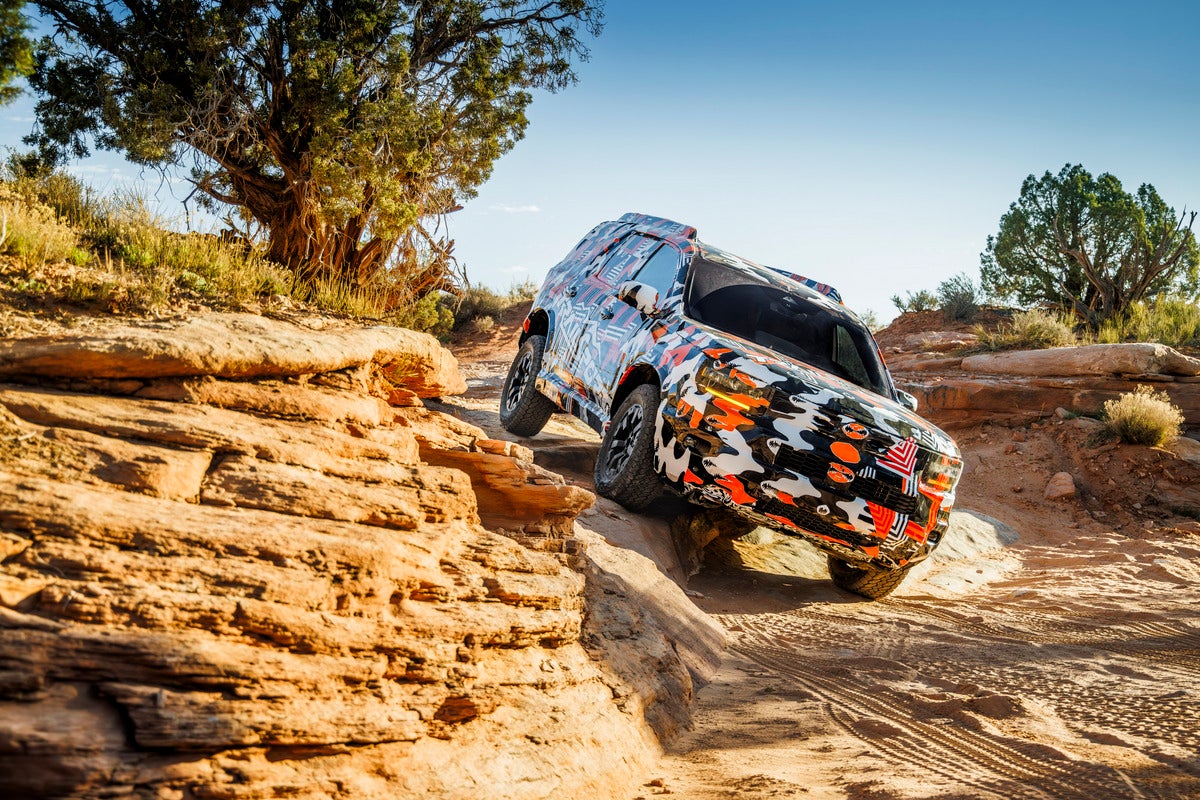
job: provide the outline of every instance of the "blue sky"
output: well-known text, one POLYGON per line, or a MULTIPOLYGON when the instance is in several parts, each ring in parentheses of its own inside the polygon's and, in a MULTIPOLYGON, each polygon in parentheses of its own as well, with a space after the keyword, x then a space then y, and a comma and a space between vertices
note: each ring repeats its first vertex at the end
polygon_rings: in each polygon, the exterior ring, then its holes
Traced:
MULTIPOLYGON (((657 214, 698 226, 701 239, 764 263, 786 267, 838 286, 850 307, 892 316, 891 294, 930 288, 958 271, 977 275, 979 253, 1026 176, 1079 162, 1094 172, 1112 172, 1130 189, 1150 181, 1176 210, 1200 208, 1200 45, 1200 2, 1003 2, 742 2, 609 0, 605 33, 591 44, 592 60, 579 66, 580 83, 558 94, 536 96, 526 138, 497 163, 493 177, 450 223, 458 255, 473 282, 499 287, 543 275, 593 224, 631 210, 657 214)), ((29 128, 29 105, 20 103, 0 111, 0 144, 15 144, 29 128)), ((83 167, 101 187, 140 177, 137 170, 108 157, 83 167)), ((151 191, 171 192, 148 172, 151 191)))

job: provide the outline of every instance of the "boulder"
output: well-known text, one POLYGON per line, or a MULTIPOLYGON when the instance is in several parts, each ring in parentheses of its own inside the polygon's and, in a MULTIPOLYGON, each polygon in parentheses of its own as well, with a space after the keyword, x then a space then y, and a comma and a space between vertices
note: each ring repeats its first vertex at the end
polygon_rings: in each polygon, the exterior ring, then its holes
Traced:
POLYGON ((1047 484, 1044 493, 1045 499, 1053 501, 1064 500, 1073 498, 1076 493, 1076 488, 1074 480, 1070 473, 1064 472, 1058 472, 1053 475, 1047 484))

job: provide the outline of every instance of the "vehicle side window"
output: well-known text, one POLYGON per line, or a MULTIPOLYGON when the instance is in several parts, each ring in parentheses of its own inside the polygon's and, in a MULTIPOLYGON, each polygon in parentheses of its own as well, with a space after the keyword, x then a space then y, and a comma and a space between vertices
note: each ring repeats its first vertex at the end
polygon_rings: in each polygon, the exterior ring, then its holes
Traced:
POLYGON ((857 384, 863 386, 873 386, 871 376, 849 331, 843 325, 836 325, 835 330, 833 360, 843 374, 857 384))
POLYGON ((665 299, 670 292, 677 278, 681 261, 681 254, 675 247, 664 243, 637 272, 631 279, 649 285, 657 290, 660 300, 665 299))
POLYGON ((598 278, 613 287, 624 281, 642 259, 657 245, 659 240, 640 235, 631 235, 622 241, 613 251, 597 274, 598 278))

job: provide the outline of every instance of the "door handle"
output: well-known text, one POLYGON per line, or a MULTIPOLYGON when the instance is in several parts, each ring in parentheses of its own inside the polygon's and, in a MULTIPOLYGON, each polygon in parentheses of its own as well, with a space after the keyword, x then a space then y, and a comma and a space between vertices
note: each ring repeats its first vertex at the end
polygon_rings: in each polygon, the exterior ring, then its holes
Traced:
POLYGON ((605 320, 612 319, 615 313, 611 306, 605 308, 601 310, 599 314, 600 318, 605 320))
POLYGON ((578 291, 577 287, 573 286, 569 286, 565 291, 566 296, 574 298, 577 295, 578 291))

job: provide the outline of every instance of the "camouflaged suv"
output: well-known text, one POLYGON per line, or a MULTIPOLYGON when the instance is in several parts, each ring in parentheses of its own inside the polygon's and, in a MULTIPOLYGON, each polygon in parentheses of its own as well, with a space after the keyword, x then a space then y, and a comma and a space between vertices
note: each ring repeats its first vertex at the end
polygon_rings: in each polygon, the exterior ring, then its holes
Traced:
POLYGON ((807 539, 827 553, 832 580, 841 588, 875 599, 896 588, 909 568, 932 553, 946 529, 962 462, 953 439, 914 413, 916 399, 896 389, 871 334, 829 286, 744 260, 697 240, 695 228, 647 215, 628 214, 595 227, 548 275, 524 323, 520 348, 502 389, 500 419, 507 430, 522 437, 537 434, 555 411, 574 414, 603 435, 594 474, 597 491, 636 511, 649 507, 667 486, 698 504, 726 506, 748 521, 807 539))

